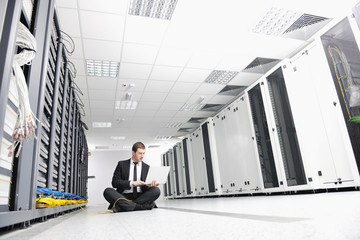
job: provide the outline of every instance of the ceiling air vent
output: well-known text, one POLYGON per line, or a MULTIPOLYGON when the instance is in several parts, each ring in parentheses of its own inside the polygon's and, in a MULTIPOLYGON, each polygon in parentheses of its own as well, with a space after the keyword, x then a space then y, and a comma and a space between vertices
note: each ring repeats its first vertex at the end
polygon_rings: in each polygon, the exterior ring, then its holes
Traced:
POLYGON ((159 148, 161 146, 159 145, 149 145, 148 148, 159 148))
POLYGON ((132 15, 147 17, 162 19, 166 20, 170 20, 176 6, 177 0, 130 0, 129 14, 132 15))
POLYGON ((199 123, 199 124, 205 121, 207 119, 205 118, 192 118, 188 120, 187 123, 199 123))
POLYGON ((172 136, 156 136, 155 140, 169 140, 171 137, 172 136))
POLYGON ((328 23, 332 20, 332 19, 314 15, 304 13, 304 14, 299 17, 294 23, 283 32, 282 36, 284 37, 297 39, 302 40, 306 40, 309 38, 328 23))
POLYGON ((288 38, 292 38, 300 40, 307 40, 314 34, 333 19, 323 17, 285 9, 273 7, 266 14, 256 25, 252 30, 255 34, 256 33, 274 36, 279 36, 288 38))
POLYGON ((278 59, 264 58, 258 57, 252 61, 243 71, 243 72, 247 72, 263 74, 265 73, 277 64, 277 63, 281 61, 278 59))
POLYGON ((216 112, 220 110, 224 105, 225 104, 207 104, 201 109, 199 110, 202 111, 212 111, 216 112))
POLYGON ((192 132, 193 128, 181 128, 177 131, 180 132, 192 132))
POLYGON ((228 85, 224 87, 218 94, 219 95, 223 95, 236 96, 240 94, 245 88, 246 90, 246 86, 244 86, 228 85))

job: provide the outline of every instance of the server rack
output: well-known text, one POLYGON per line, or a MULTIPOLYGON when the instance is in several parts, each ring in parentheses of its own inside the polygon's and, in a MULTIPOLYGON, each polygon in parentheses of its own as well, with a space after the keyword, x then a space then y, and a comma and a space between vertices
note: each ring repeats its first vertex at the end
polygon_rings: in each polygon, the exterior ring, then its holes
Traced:
POLYGON ((195 182, 194 165, 192 155, 192 151, 191 147, 190 136, 186 136, 182 141, 183 146, 184 166, 185 176, 184 176, 186 187, 185 195, 186 197, 190 197, 192 196, 196 193, 195 188, 195 182))
POLYGON ((250 106, 251 110, 255 144, 258 153, 258 157, 260 164, 261 171, 264 191, 277 191, 278 189, 282 189, 282 182, 278 175, 280 175, 276 157, 274 153, 274 145, 272 139, 271 132, 275 130, 270 128, 268 122, 268 114, 264 103, 262 91, 263 82, 259 82, 248 91, 248 93, 250 106))
POLYGON ((184 179, 185 175, 184 170, 184 162, 183 155, 182 142, 179 142, 173 146, 174 160, 175 173, 176 193, 176 197, 183 197, 185 193, 184 185, 184 179))
MULTIPOLYGON (((86 185, 87 177, 87 145, 78 105, 74 95, 73 78, 68 69, 68 60, 60 39, 61 35, 54 7, 54 1, 16 1, 8 1, 1 39, 0 52, 1 63, 0 68, 0 139, 7 139, 12 116, 4 117, 6 112, 16 111, 16 98, 11 86, 11 64, 16 49, 15 40, 19 20, 26 25, 34 35, 38 45, 37 54, 31 65, 23 69, 28 86, 31 107, 36 116, 45 124, 43 128, 39 123, 36 131, 37 139, 32 139, 24 143, 19 157, 14 158, 11 170, 0 165, 0 174, 5 174, 10 180, 10 192, 7 197, 8 201, 6 208, 0 207, 0 227, 8 226, 20 223, 24 226, 28 226, 32 220, 40 219, 44 220, 47 216, 70 210, 77 209, 78 205, 71 205, 40 209, 35 208, 36 191, 37 187, 46 187, 53 190, 66 191, 83 196, 87 195, 86 185), (66 188, 72 184, 66 181, 72 177, 76 183, 74 188, 66 188), (68 138, 77 135, 77 145, 68 138), (72 136, 67 126, 72 130, 72 136), (67 154, 72 151, 71 155, 67 154)), ((8 149, 1 145, 1 163, 12 161, 3 157, 8 149)))
POLYGON ((259 165, 256 155, 256 150, 253 141, 253 134, 251 130, 251 118, 247 93, 244 94, 213 118, 213 123, 215 132, 216 146, 218 156, 222 193, 225 194, 250 193, 260 191, 262 185, 260 180, 259 165))

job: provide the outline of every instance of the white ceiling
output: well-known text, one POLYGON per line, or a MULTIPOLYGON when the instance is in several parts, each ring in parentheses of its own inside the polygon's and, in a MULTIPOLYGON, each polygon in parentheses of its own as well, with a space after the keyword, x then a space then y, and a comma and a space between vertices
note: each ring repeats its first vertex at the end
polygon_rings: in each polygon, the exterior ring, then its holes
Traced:
POLYGON ((305 46, 309 41, 253 33, 251 30, 272 7, 298 11, 304 13, 337 19, 348 14, 357 1, 319 0, 283 1, 255 0, 250 1, 230 0, 178 0, 174 13, 170 21, 138 16, 128 15, 129 0, 56 0, 56 10, 62 30, 71 36, 75 43, 75 52, 68 58, 75 64, 77 71, 76 82, 84 94, 81 99, 84 104, 85 115, 82 119, 90 129, 86 133, 90 149, 99 146, 107 146, 111 149, 120 149, 127 148, 137 141, 141 141, 148 145, 159 145, 180 140, 175 137, 185 135, 176 128, 166 127, 170 123, 181 123, 183 128, 196 128, 196 124, 186 122, 193 117, 207 117, 214 116, 216 112, 198 111, 180 111, 181 107, 186 103, 193 104, 203 95, 202 103, 219 104, 226 104, 234 100, 234 96, 216 95, 226 86, 203 82, 213 70, 239 71, 235 78, 227 84, 248 86, 259 78, 262 74, 240 72, 257 57, 281 59, 291 56, 305 46), (120 61, 120 70, 117 78, 87 76, 85 59, 120 61), (115 110, 115 101, 124 100, 127 91, 132 93, 132 100, 139 102, 136 110, 115 110), (112 128, 92 128, 92 122, 112 122, 112 128), (174 136, 169 141, 155 140, 156 136, 174 136), (126 140, 112 140, 111 136, 124 136, 126 140))

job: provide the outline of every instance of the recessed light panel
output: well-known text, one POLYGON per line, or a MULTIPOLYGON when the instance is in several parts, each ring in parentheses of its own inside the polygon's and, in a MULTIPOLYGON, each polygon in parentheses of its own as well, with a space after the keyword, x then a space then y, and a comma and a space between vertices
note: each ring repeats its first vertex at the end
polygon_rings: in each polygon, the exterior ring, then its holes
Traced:
POLYGON ((125 140, 125 136, 111 136, 110 138, 113 140, 125 140))
POLYGON ((115 109, 128 110, 135 110, 137 108, 138 102, 129 100, 131 101, 123 100, 125 101, 115 101, 115 109))
POLYGON ((206 78, 205 82, 207 83, 220 84, 226 84, 234 78, 238 73, 239 72, 233 71, 215 70, 206 78))
POLYGON ((107 77, 111 77, 116 78, 118 75, 120 63, 118 62, 111 61, 93 60, 86 60, 87 70, 87 72, 88 76, 107 77))
POLYGON ((130 3, 129 14, 132 15, 140 16, 170 20, 174 11, 177 1, 178 0, 131 0, 130 3))
POLYGON ((93 122, 93 124, 92 124, 94 128, 110 128, 112 124, 110 123, 112 122, 93 122))

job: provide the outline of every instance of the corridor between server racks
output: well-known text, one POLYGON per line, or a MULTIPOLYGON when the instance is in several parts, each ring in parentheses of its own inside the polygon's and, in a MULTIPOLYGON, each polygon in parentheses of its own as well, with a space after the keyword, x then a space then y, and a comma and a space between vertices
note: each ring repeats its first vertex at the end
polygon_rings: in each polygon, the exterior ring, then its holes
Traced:
MULTIPOLYGON (((92 216, 80 210, 54 218, 42 223, 36 223, 25 229, 2 233, 0 239, 96 239, 118 239, 131 240, 154 239, 243 239, 322 239, 351 240, 360 239, 360 191, 343 192, 265 196, 224 197, 218 198, 199 198, 175 200, 162 200, 157 202, 158 208, 151 211, 142 211, 104 214, 92 216)), ((90 213, 98 213, 107 210, 107 205, 90 205, 85 209, 90 213)))

